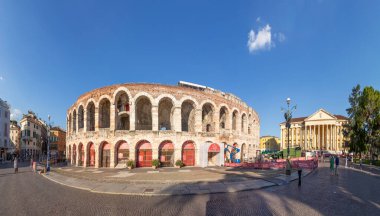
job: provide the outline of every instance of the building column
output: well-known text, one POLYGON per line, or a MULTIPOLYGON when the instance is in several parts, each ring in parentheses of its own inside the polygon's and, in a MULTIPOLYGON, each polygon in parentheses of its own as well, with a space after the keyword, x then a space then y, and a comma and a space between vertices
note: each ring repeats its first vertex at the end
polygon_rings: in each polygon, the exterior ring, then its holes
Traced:
POLYGON ((96 105, 95 108, 95 131, 99 131, 99 109, 96 105))
POLYGON ((130 105, 130 131, 135 131, 136 126, 135 124, 136 116, 134 102, 133 104, 131 100, 130 105))
POLYGON ((116 105, 112 104, 110 106, 110 130, 113 131, 116 129, 116 124, 115 126, 116 114, 115 106, 116 105))
POLYGON ((325 125, 322 125, 322 149, 325 149, 325 125))
POLYGON ((84 125, 83 123, 84 128, 83 126, 83 132, 86 132, 87 130, 87 109, 84 108, 83 115, 84 115, 83 118, 84 123, 83 121, 84 125))
POLYGON ((175 131, 181 132, 180 131, 182 130, 181 126, 182 128, 181 121, 181 107, 174 107, 173 117, 172 122, 173 120, 172 127, 174 127, 170 130, 175 131))
MULTIPOLYGON (((214 126, 213 124, 214 131, 215 133, 219 133, 220 121, 219 116, 219 112, 216 111, 216 109, 213 113, 213 117, 214 121, 213 122, 214 126)), ((243 130, 242 133, 243 135, 243 130)))
POLYGON ((158 131, 161 130, 157 127, 159 127, 158 122, 158 106, 156 105, 152 105, 152 131, 158 131))
POLYGON ((203 126, 202 123, 202 109, 195 109, 195 132, 202 132, 203 127, 201 126, 203 126))

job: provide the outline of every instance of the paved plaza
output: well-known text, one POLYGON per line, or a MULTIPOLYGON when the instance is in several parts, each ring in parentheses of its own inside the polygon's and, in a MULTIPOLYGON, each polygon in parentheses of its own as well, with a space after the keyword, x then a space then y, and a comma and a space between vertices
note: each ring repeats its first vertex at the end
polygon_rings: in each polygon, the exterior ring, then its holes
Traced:
POLYGON ((257 190, 253 190, 231 193, 222 193, 198 195, 170 196, 141 196, 117 195, 94 193, 61 185, 51 181, 38 174, 32 172, 30 167, 21 167, 19 174, 13 174, 13 168, 3 167, 0 171, 0 193, 8 198, 2 200, 2 208, 0 208, 0 215, 380 215, 380 189, 379 185, 380 179, 378 175, 359 170, 340 168, 338 176, 330 176, 327 166, 322 166, 304 178, 303 185, 299 188, 296 181, 280 186, 275 186, 257 190))

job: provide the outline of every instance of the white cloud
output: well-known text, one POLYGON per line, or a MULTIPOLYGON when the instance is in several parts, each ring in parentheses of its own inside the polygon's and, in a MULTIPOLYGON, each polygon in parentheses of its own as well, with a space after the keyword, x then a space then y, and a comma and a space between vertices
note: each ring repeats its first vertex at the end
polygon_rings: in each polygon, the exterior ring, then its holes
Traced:
POLYGON ((257 17, 256 20, 256 22, 260 22, 261 21, 261 17, 257 17))
POLYGON ((0 81, 4 80, 4 77, 2 76, 0 76, 0 81))
POLYGON ((249 52, 253 53, 258 51, 261 50, 269 50, 274 46, 274 42, 273 44, 272 39, 271 28, 269 24, 267 24, 267 25, 257 31, 257 33, 256 34, 254 30, 251 30, 249 33, 247 45, 249 50, 249 52))
POLYGON ((11 109, 11 113, 10 118, 12 120, 19 120, 22 114, 22 111, 18 109, 11 109))

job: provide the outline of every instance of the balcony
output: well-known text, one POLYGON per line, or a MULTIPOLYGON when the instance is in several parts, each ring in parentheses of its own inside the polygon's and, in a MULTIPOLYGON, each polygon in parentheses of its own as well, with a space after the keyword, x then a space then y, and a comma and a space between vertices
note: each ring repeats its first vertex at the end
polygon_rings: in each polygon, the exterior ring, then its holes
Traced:
POLYGON ((130 109, 129 104, 124 104, 122 105, 117 108, 119 118, 120 117, 124 117, 129 116, 130 112, 130 109))

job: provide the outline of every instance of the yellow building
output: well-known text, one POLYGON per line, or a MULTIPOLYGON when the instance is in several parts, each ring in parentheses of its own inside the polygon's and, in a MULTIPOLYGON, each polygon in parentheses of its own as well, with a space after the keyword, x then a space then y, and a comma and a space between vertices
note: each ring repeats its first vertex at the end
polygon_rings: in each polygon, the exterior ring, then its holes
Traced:
MULTIPOLYGON (((303 117, 293 118, 291 120, 289 132, 289 145, 291 148, 296 147, 300 147, 304 150, 312 151, 313 150, 320 150, 333 151, 338 152, 343 150, 344 146, 345 140, 343 136, 343 125, 347 123, 349 119, 341 115, 334 115, 322 109, 320 109, 313 114, 307 117, 303 117)), ((288 135, 286 126, 286 122, 280 123, 281 137, 281 149, 285 149, 287 146, 287 139, 288 135)))
POLYGON ((276 150, 280 150, 280 139, 278 137, 274 136, 262 136, 260 139, 260 149, 261 151, 268 150, 274 151, 276 150))
POLYGON ((65 158, 66 142, 66 132, 62 129, 59 127, 52 127, 50 130, 51 134, 51 138, 50 149, 53 155, 57 155, 58 160, 59 159, 63 159, 65 158))

